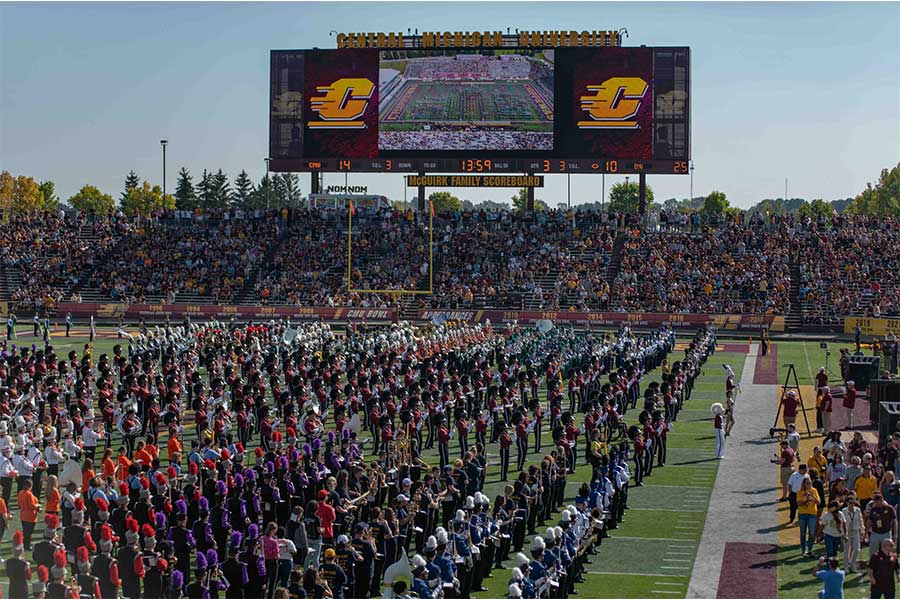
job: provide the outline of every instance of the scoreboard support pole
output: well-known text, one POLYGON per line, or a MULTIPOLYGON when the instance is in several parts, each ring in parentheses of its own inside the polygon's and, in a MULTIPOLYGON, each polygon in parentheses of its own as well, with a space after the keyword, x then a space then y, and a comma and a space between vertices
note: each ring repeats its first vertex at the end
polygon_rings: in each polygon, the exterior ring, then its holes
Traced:
POLYGON ((643 172, 639 174, 639 214, 645 215, 647 211, 646 196, 646 176, 643 172))
MULTIPOLYGON (((426 210, 425 188, 424 184, 417 187, 418 191, 418 196, 417 207, 418 211, 422 212, 426 210)), ((425 176, 425 172, 420 171, 418 174, 421 178, 425 176)))
MULTIPOLYGON (((535 208, 535 200, 534 187, 527 187, 527 212, 534 212, 535 208)), ((534 173, 527 173, 526 176, 532 176, 534 173)))
POLYGON ((312 171, 310 174, 311 175, 310 194, 320 194, 320 173, 316 171, 312 171))

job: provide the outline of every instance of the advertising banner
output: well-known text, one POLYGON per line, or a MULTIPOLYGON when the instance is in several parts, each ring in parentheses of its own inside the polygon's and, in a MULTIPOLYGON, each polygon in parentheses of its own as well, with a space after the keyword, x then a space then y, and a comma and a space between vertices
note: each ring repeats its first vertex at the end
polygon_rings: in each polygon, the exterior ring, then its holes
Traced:
POLYGON ((858 324, 863 335, 868 335, 883 336, 892 333, 900 336, 900 319, 875 318, 859 317, 844 317, 844 333, 853 334, 858 324))

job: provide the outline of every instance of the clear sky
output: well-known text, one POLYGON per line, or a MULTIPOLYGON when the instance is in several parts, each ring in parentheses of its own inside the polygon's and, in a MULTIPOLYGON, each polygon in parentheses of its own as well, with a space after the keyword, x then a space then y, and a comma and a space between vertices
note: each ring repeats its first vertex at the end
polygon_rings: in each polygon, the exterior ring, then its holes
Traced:
MULTIPOLYGON (((626 45, 689 45, 692 49, 694 196, 721 189, 735 205, 747 207, 765 197, 782 197, 787 176, 789 197, 833 199, 854 196, 885 167, 900 163, 900 3, 563 3, 511 2, 479 3, 365 3, 144 3, 0 4, 0 169, 54 181, 63 200, 88 182, 117 197, 129 169, 156 183, 161 183, 160 138, 168 138, 168 189, 173 190, 176 170, 185 165, 197 178, 202 169, 224 169, 231 177, 244 168, 256 182, 263 174, 267 150, 269 49, 276 48, 336 47, 328 31, 482 30, 507 29, 629 29, 626 45)), ((400 175, 353 175, 348 182, 402 200, 404 191, 400 175)), ((689 195, 688 176, 648 176, 658 200, 689 195)), ((600 200, 600 175, 572 176, 572 200, 575 204, 600 200)), ((538 196, 553 206, 566 200, 566 176, 550 176, 538 196)), ((461 198, 507 200, 515 190, 459 190, 461 198)), ((326 183, 343 183, 343 174, 326 175, 326 183)), ((309 192, 308 176, 301 176, 301 191, 309 192)), ((605 187, 620 179, 609 176, 605 187)))

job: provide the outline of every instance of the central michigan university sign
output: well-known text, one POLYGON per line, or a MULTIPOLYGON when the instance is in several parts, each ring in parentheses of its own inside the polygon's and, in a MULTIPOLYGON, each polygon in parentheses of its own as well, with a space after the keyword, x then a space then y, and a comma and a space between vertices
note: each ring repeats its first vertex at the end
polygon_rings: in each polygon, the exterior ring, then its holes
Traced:
POLYGON ((447 31, 441 32, 427 31, 419 35, 405 35, 401 32, 357 32, 336 34, 337 48, 369 48, 390 49, 413 48, 484 48, 517 47, 549 48, 560 47, 602 47, 619 46, 621 42, 619 31, 613 30, 567 30, 518 31, 514 33, 507 33, 496 31, 447 31))

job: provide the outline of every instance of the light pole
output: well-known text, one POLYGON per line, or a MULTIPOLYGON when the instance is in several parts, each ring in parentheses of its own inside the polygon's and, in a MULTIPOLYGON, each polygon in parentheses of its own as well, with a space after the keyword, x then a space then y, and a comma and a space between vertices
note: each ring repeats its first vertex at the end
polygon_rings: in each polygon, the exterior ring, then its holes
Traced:
POLYGON ((692 161, 691 160, 690 169, 690 196, 689 201, 692 202, 693 200, 693 179, 694 165, 692 161))
POLYGON ((265 160, 266 166, 266 210, 268 211, 270 207, 270 193, 271 183, 269 177, 269 170, 270 158, 266 156, 265 160))
POLYGON ((166 193, 166 149, 168 141, 164 139, 159 141, 162 147, 162 183, 163 199, 165 199, 166 193))

